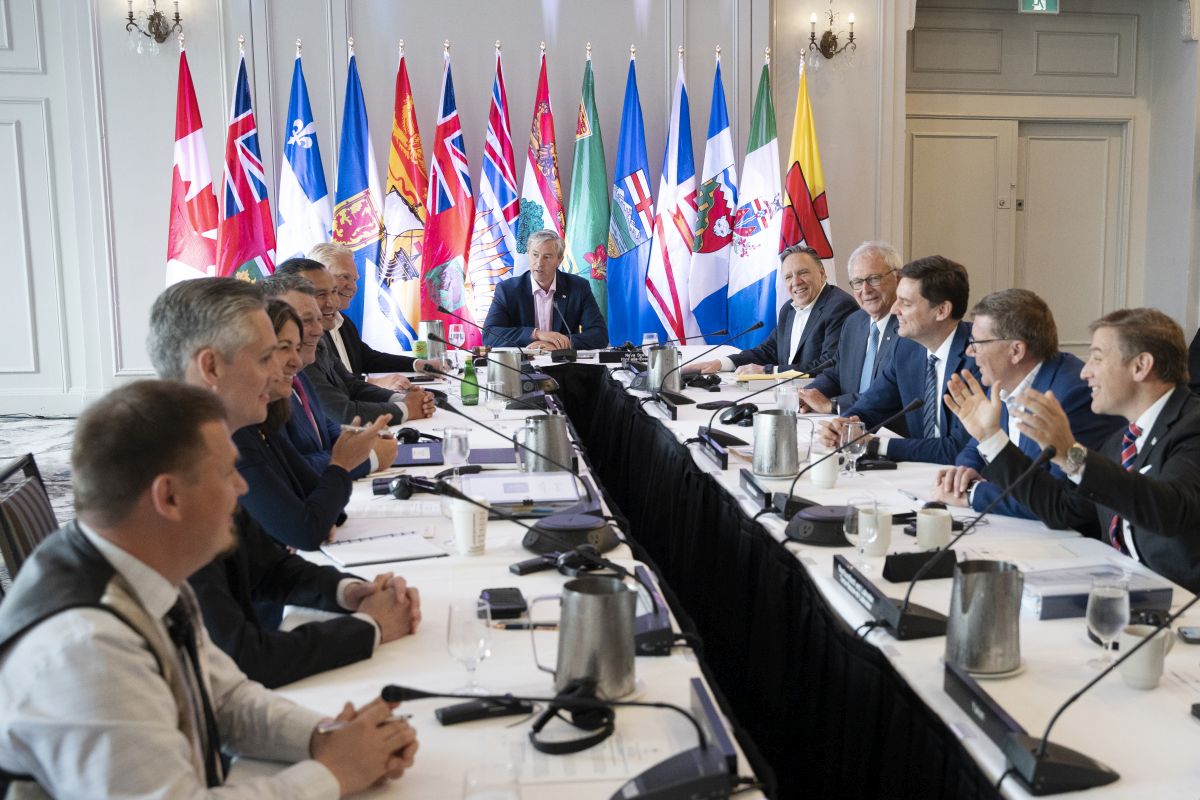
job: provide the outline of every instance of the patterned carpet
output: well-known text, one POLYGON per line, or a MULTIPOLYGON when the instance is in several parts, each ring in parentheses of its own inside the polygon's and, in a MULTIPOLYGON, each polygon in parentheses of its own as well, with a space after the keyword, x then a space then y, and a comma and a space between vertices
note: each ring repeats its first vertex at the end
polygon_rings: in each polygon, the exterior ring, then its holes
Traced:
MULTIPOLYGON (((70 481, 70 456, 75 420, 50 420, 17 415, 2 415, 0 419, 0 468, 27 453, 34 455, 59 522, 63 523, 73 518, 73 498, 70 481)), ((4 565, 0 562, 0 585, 8 585, 8 575, 4 565)))

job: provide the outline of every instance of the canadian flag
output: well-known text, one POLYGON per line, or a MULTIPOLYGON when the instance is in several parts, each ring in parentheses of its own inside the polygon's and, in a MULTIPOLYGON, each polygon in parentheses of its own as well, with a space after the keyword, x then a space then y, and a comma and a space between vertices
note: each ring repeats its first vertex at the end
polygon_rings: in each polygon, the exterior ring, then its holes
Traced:
POLYGON ((176 127, 173 163, 173 174, 168 236, 166 282, 169 286, 182 280, 216 275, 216 243, 218 212, 200 114, 186 56, 181 49, 178 81, 176 127))

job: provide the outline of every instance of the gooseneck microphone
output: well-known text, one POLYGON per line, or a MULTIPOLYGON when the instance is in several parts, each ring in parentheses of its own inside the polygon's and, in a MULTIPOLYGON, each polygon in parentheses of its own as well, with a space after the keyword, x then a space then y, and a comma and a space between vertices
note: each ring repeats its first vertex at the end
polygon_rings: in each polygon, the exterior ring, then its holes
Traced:
MULTIPOLYGON (((499 396, 503 397, 511 402, 516 403, 530 410, 541 412, 547 410, 521 398, 512 396, 501 392, 496 392, 499 396)), ((467 383, 466 379, 426 364, 425 367, 425 373, 434 374, 462 383, 467 383)), ((458 414, 457 410, 452 409, 446 406, 441 407, 458 414)))
POLYGON ((663 389, 668 378, 676 372, 680 371, 683 367, 694 362, 736 338, 764 327, 764 323, 760 320, 744 330, 732 336, 728 336, 720 342, 697 355, 678 365, 663 376, 658 387, 652 390, 652 395, 660 398, 665 398, 675 405, 693 403, 694 401, 684 395, 663 389))
POLYGON ((477 323, 450 310, 443 305, 440 304, 436 307, 438 312, 455 318, 466 324, 470 325, 475 328, 481 331, 485 331, 483 327, 477 323))
MULTIPOLYGON (((708 332, 702 332, 699 336, 706 339, 711 336, 726 336, 729 330, 724 328, 719 330, 708 332)), ((670 344, 685 341, 688 337, 679 337, 675 338, 653 343, 656 345, 670 344)), ((697 338, 695 335, 689 338, 697 338)))

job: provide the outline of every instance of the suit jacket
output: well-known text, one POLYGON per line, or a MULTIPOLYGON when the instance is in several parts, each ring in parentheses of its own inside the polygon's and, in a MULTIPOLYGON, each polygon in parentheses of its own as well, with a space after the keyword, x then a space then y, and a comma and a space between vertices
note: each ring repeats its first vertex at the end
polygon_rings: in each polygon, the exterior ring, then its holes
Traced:
MULTIPOLYGON (((315 474, 321 474, 330 463, 332 446, 340 435, 340 425, 326 415, 316 391, 306 374, 302 372, 296 376, 304 387, 317 428, 311 423, 295 392, 290 396, 291 413, 282 432, 315 474)), ((364 478, 371 471, 369 458, 349 473, 352 479, 364 478)))
MULTIPOLYGON (((1130 522, 1133 542, 1140 560, 1155 571, 1192 592, 1200 591, 1200 397, 1191 394, 1185 385, 1175 388, 1143 443, 1132 472, 1120 468, 1121 430, 1111 435, 1099 451, 1089 450, 1080 484, 1057 479, 1042 470, 1014 489, 1013 495, 1051 527, 1089 527, 1098 524, 1104 538, 1114 514, 1130 522)), ((984 471, 985 477, 1007 487, 1030 463, 1028 456, 1010 443, 984 471)))
MULTIPOLYGON (((569 334, 573 348, 581 349, 600 349, 608 346, 607 327, 587 279, 558 270, 556 280, 552 318, 554 332, 569 334)), ((509 278, 497 284, 491 305, 484 323, 483 342, 489 346, 526 346, 531 342, 537 323, 532 291, 532 276, 527 272, 519 276, 509 278)))
POLYGON ((1193 393, 1200 393, 1200 331, 1199 329, 1190 344, 1188 354, 1189 380, 1189 387, 1193 393))
MULTIPOLYGON (((1109 415, 1097 415, 1091 411, 1091 391, 1079 375, 1083 365, 1079 358, 1069 353, 1062 352, 1043 363, 1030 387, 1042 392, 1052 391, 1066 413, 1076 439, 1090 449, 1099 448, 1111 434, 1124 428, 1127 423, 1123 418, 1109 415)), ((1003 491, 1001 487, 989 481, 978 484, 972 498, 972 507, 977 511, 982 511, 1003 491)), ((978 442, 972 437, 956 460, 956 465, 972 467, 982 475, 987 463, 978 453, 978 442)), ((1002 501, 993 509, 993 513, 1032 519, 1038 518, 1034 513, 1010 496, 1002 501)), ((1033 460, 1042 450, 1032 438, 1022 434, 1019 449, 1033 460)), ((1001 405, 1000 427, 1007 433, 1009 422, 1007 406, 1001 405)), ((1056 478, 1065 478, 1060 468, 1049 462, 1045 468, 1056 478)))
MULTIPOLYGON (((866 350, 871 329, 874 324, 866 312, 860 309, 847 317, 841 329, 837 349, 837 365, 822 372, 810 385, 835 403, 835 410, 849 408, 859 397, 859 387, 866 357, 866 350)), ((889 319, 878 347, 871 378, 878 376, 893 357, 899 338, 897 317, 893 314, 889 319)))
MULTIPOLYGON (((350 373, 359 377, 372 373, 409 372, 414 371, 414 359, 408 356, 376 351, 363 341, 360 333, 353 321, 343 316, 341 326, 338 330, 350 362, 350 373)), ((323 338, 331 339, 331 332, 327 332, 323 338)))
POLYGON ((271 688, 370 657, 375 646, 375 625, 348 614, 324 621, 307 623, 287 632, 278 630, 283 604, 289 604, 345 613, 336 603, 337 587, 342 579, 355 578, 332 567, 316 565, 292 553, 269 536, 244 509, 239 509, 235 521, 239 542, 234 551, 212 562, 189 578, 201 606, 205 624, 212 640, 238 664, 248 677, 271 688))
POLYGON ((242 504, 272 537, 284 544, 302 550, 317 550, 328 536, 331 528, 345 520, 343 510, 352 492, 352 480, 348 472, 339 466, 329 465, 319 474, 314 472, 281 433, 266 432, 253 425, 238 429, 232 438, 239 451, 238 470, 249 486, 248 492, 241 499, 242 504))
MULTIPOLYGON (((897 346, 893 357, 869 388, 850 408, 841 410, 842 416, 857 416, 870 427, 879 423, 906 406, 911 400, 924 397, 926 367, 929 351, 921 345, 909 339, 902 339, 897 346)), ((944 407, 945 384, 952 375, 966 369, 978 377, 978 370, 973 359, 964 354, 970 332, 970 324, 960 321, 953 337, 938 399, 942 436, 933 438, 902 438, 889 440, 886 455, 898 461, 920 461, 952 465, 958 454, 971 437, 954 414, 944 407)), ((904 417, 908 432, 922 432, 924 425, 924 408, 916 408, 904 417)))
POLYGON ((391 402, 394 391, 369 383, 349 373, 342 364, 327 337, 323 337, 318 344, 314 363, 304 369, 304 373, 309 379, 327 414, 340 423, 350 423, 356 415, 364 422, 369 423, 382 414, 392 414, 391 424, 399 424, 405 420, 407 413, 403 405, 391 402))
POLYGON ((814 304, 805 327, 798 349, 793 353, 789 352, 792 326, 797 310, 787 301, 779 311, 777 324, 773 332, 758 346, 729 356, 735 366, 754 364, 794 367, 804 372, 838 354, 839 338, 844 322, 859 307, 850 295, 832 284, 826 284, 814 304))

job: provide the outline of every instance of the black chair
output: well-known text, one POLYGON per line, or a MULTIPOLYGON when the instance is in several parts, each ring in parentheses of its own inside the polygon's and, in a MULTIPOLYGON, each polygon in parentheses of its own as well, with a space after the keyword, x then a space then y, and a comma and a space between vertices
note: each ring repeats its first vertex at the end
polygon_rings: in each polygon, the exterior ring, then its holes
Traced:
POLYGON ((58 522, 45 489, 41 475, 32 454, 26 454, 0 469, 0 550, 10 579, 14 579, 25 561, 40 542, 58 528, 58 522))

